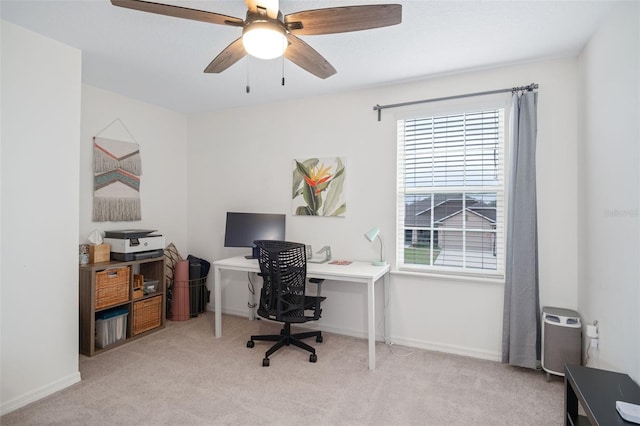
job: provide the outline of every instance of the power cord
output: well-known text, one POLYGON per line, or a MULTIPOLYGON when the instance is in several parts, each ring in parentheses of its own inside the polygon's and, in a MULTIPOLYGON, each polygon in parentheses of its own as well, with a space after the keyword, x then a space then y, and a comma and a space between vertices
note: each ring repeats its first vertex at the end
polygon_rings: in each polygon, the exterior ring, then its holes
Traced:
POLYGON ((590 356, 590 352, 591 346, 590 339, 588 339, 587 343, 588 343, 587 347, 585 351, 585 357, 583 365, 587 365, 589 361, 590 356))
POLYGON ((590 358, 594 358, 592 367, 597 368, 598 368, 598 360, 597 353, 593 353, 598 351, 597 345, 596 347, 592 347, 591 344, 591 339, 588 339, 588 344, 585 352, 586 352, 585 360, 584 361, 584 365, 587 366, 590 360, 590 358))
POLYGON ((387 335, 388 331, 384 326, 386 323, 386 317, 388 309, 389 303, 389 294, 385 290, 384 299, 384 307, 382 319, 378 322, 377 326, 380 326, 382 321, 382 327, 384 330, 383 337, 385 344, 389 349, 392 355, 399 357, 408 357, 414 355, 414 350, 409 349, 405 347, 399 347, 394 345, 396 344, 392 341, 387 339, 387 335), (398 349, 403 352, 403 353, 398 352, 398 349))
POLYGON ((408 357, 413 355, 414 354, 414 350, 408 348, 395 346, 394 342, 390 342, 386 344, 389 348, 390 352, 395 356, 400 357, 408 357), (396 349, 399 349, 405 353, 403 353, 395 352, 398 350, 396 349))
MULTIPOLYGON (((248 289, 251 295, 255 296, 255 287, 253 282, 251 278, 251 272, 247 272, 248 282, 248 289)), ((247 302, 247 305, 249 309, 253 309, 257 307, 257 303, 253 303, 247 302)), ((255 301, 255 297, 253 298, 255 301)))

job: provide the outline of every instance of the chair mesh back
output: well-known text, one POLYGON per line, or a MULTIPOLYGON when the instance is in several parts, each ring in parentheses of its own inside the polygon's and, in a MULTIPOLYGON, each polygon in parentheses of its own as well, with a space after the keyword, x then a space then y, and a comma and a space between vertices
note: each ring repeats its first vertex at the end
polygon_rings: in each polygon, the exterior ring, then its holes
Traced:
POLYGON ((259 240, 254 242, 258 249, 258 260, 263 279, 263 283, 258 314, 263 317, 287 322, 300 322, 305 321, 304 317, 306 272, 306 253, 304 244, 284 241, 259 240))

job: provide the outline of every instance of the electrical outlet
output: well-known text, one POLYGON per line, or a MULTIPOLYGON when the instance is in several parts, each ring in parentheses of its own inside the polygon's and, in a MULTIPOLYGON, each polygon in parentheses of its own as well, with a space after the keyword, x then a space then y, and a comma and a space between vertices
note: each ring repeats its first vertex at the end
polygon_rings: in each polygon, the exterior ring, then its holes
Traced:
POLYGON ((597 337, 592 337, 591 340, 590 347, 593 349, 597 349, 599 345, 599 341, 597 337))
POLYGON ((594 338, 598 338, 598 334, 597 325, 596 327, 597 322, 593 322, 595 323, 592 325, 587 325, 587 336, 593 339, 594 338))

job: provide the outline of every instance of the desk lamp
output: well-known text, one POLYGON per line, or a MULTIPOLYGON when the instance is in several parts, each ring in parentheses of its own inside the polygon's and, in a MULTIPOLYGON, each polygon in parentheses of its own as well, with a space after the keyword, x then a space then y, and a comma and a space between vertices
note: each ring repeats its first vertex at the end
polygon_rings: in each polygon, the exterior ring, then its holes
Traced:
POLYGON ((372 262, 373 265, 378 266, 383 266, 387 264, 383 259, 383 241, 379 234, 381 230, 377 227, 374 227, 366 233, 364 235, 368 241, 373 242, 376 237, 380 240, 380 260, 372 262))

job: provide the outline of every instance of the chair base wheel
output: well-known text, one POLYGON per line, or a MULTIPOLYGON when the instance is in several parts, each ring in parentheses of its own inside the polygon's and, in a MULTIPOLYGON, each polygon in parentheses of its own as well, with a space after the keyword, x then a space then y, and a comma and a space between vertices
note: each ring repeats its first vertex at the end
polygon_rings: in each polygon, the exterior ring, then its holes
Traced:
POLYGON ((291 333, 291 324, 286 322, 279 335, 251 335, 245 346, 249 348, 253 348, 256 341, 260 341, 275 342, 264 354, 262 366, 267 368, 270 364, 269 357, 279 350, 286 346, 295 346, 309 353, 309 362, 316 363, 318 358, 315 349, 311 346, 302 340, 315 337, 317 343, 323 342, 323 335, 318 331, 309 331, 297 333, 291 333))

